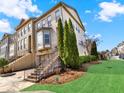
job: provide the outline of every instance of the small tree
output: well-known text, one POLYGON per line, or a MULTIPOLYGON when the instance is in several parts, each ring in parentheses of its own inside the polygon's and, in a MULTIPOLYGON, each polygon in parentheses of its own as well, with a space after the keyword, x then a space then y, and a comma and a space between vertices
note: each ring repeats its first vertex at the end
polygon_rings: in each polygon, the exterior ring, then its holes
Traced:
POLYGON ((70 54, 69 51, 70 53, 69 48, 69 38, 70 34, 69 36, 69 30, 68 26, 67 21, 65 21, 64 32, 64 63, 68 68, 68 64, 69 64, 71 57, 70 59, 70 54))
POLYGON ((4 58, 0 58, 0 67, 2 67, 4 73, 4 66, 8 64, 8 61, 4 58))
POLYGON ((76 37, 72 23, 72 22, 69 18, 69 30, 70 34, 69 39, 70 45, 69 43, 70 55, 71 59, 70 60, 69 66, 72 68, 78 68, 79 66, 79 54, 77 46, 77 42, 76 37))
POLYGON ((61 19, 61 17, 58 21, 58 49, 60 58, 63 59, 64 45, 63 41, 64 35, 63 25, 61 19))
POLYGON ((97 57, 98 58, 97 46, 95 41, 93 41, 91 48, 91 55, 93 55, 97 57))

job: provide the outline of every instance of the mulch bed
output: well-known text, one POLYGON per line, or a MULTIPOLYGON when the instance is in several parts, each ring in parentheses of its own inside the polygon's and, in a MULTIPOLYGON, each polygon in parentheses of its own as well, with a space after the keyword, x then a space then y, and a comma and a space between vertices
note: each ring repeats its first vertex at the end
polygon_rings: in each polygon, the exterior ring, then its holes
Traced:
POLYGON ((76 79, 80 77, 84 74, 85 74, 85 73, 87 70, 89 66, 96 64, 100 64, 100 62, 96 61, 92 62, 82 64, 82 68, 81 66, 80 70, 73 70, 69 69, 66 71, 56 75, 51 75, 53 76, 48 77, 45 79, 43 79, 39 82, 37 83, 42 84, 62 84, 68 82, 69 82, 76 79))
POLYGON ((38 83, 43 84, 62 84, 73 80, 78 78, 84 74, 84 72, 82 71, 77 71, 72 70, 68 71, 61 73, 60 74, 51 76, 45 79, 43 79, 38 83))

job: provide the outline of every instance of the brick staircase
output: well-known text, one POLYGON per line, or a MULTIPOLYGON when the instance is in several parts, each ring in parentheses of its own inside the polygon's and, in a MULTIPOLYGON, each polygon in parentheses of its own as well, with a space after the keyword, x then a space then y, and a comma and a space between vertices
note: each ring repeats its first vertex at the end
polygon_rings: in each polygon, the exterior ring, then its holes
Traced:
POLYGON ((29 77, 28 75, 26 79, 27 80, 33 82, 37 82, 44 78, 45 78, 55 73, 55 70, 60 68, 61 65, 60 64, 59 57, 58 59, 58 54, 54 56, 55 57, 48 60, 47 61, 46 63, 49 63, 45 65, 47 66, 43 66, 43 64, 39 65, 35 70, 34 68, 34 72, 30 73, 29 77))

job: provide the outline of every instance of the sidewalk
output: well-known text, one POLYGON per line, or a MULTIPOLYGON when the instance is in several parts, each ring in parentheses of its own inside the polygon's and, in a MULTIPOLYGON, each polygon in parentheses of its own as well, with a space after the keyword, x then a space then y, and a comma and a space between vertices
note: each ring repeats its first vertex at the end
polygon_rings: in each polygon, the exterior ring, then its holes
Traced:
POLYGON ((34 83, 22 80, 24 79, 24 71, 20 71, 15 73, 17 74, 12 76, 6 77, 0 77, 0 93, 8 93, 6 92, 10 93, 14 93, 17 92, 22 89, 27 87, 33 85, 34 83))

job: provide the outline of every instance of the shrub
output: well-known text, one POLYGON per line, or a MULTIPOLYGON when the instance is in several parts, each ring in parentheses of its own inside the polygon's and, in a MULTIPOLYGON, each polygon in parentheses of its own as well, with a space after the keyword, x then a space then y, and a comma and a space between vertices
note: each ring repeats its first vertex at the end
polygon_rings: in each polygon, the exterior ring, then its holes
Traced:
POLYGON ((0 58, 0 66, 3 70, 4 73, 4 65, 5 67, 8 63, 8 62, 5 58, 0 58))
POLYGON ((96 61, 97 59, 97 57, 93 55, 91 55, 90 58, 91 61, 96 61))
POLYGON ((8 61, 4 58, 0 58, 0 67, 2 67, 8 64, 8 61))
POLYGON ((98 60, 97 59, 97 57, 93 55, 89 55, 91 56, 81 56, 79 57, 80 63, 80 64, 89 62, 94 61, 98 60))
POLYGON ((66 20, 65 22, 64 31, 64 63, 66 67, 70 68, 75 69, 79 68, 79 55, 77 46, 77 42, 76 37, 72 23, 70 19, 69 18, 69 22, 68 24, 66 20))
POLYGON ((97 57, 98 59, 97 47, 96 43, 97 42, 93 41, 91 49, 91 55, 93 55, 97 57))
POLYGON ((63 43, 64 33, 63 25, 61 19, 61 17, 58 21, 58 50, 60 58, 63 60, 63 56, 64 48, 64 41, 63 43))

